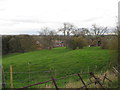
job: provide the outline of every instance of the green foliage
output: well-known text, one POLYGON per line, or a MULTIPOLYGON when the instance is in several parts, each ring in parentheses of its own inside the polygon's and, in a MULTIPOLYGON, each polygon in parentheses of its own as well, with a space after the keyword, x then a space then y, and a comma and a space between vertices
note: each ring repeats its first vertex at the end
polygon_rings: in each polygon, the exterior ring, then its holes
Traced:
POLYGON ((21 44, 18 38, 14 36, 12 37, 11 38, 8 42, 9 44, 9 50, 10 48, 9 53, 20 52, 21 50, 21 44))
POLYGON ((20 41, 21 46, 21 50, 25 51, 23 52, 34 50, 35 48, 35 43, 33 37, 28 35, 22 35, 18 36, 18 37, 20 41))
MULTIPOLYGON (((23 53, 7 55, 3 57, 3 67, 5 72, 9 72, 9 68, 10 65, 14 66, 13 67, 13 72, 33 72, 35 73, 30 73, 30 78, 29 77, 29 73, 13 73, 14 87, 20 87, 25 86, 29 84, 28 81, 30 80, 30 84, 32 84, 36 82, 46 81, 46 80, 50 79, 50 74, 47 72, 44 71, 48 71, 52 70, 56 71, 55 74, 56 76, 53 77, 58 78, 65 76, 69 74, 78 73, 82 71, 83 72, 88 72, 88 68, 89 66, 89 71, 98 72, 102 70, 106 70, 107 69, 109 65, 110 57, 109 50, 104 50, 99 48, 101 47, 86 47, 80 50, 73 50, 67 49, 64 47, 60 47, 62 48, 54 48, 51 50, 42 50, 29 52, 22 54, 23 53), (20 83, 23 81, 25 83, 20 83), (40 71, 41 72, 36 72, 36 71, 40 71), (29 62, 30 64, 27 63, 29 62)), ((9 73, 6 73, 5 75, 6 77, 7 87, 9 87, 10 80, 9 75, 9 73)), ((59 84, 65 84, 61 82, 65 81, 64 80, 60 80, 59 84)), ((69 81, 69 78, 65 80, 66 81, 69 81)), ((57 84, 59 85, 58 82, 57 84)))
POLYGON ((30 51, 35 49, 35 43, 33 37, 28 35, 17 35, 15 36, 2 36, 2 51, 3 55, 10 53, 21 52, 30 51))
POLYGON ((88 45, 87 42, 87 40, 85 38, 81 37, 72 37, 68 39, 67 43, 67 47, 74 50, 78 48, 79 49, 83 48, 83 47, 88 45))
POLYGON ((3 54, 8 54, 9 52, 9 43, 8 43, 12 36, 2 36, 2 54, 5 55, 3 54))

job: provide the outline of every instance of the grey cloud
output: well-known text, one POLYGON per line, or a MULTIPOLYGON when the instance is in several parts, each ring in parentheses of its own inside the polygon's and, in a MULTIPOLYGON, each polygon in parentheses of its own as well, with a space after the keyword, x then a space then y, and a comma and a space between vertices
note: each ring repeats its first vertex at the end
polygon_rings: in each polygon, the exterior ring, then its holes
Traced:
POLYGON ((36 24, 43 23, 55 23, 60 24, 64 22, 54 21, 42 21, 35 19, 28 19, 30 18, 24 19, 25 18, 18 19, 20 18, 16 19, 4 19, 0 18, 0 20, 5 21, 5 23, 0 24, 1 25, 5 25, 9 26, 10 25, 14 25, 22 23, 38 23, 36 24))
POLYGON ((89 22, 99 19, 103 18, 104 17, 91 17, 93 18, 86 19, 81 22, 89 22))
POLYGON ((5 21, 2 23, 0 23, 1 26, 9 26, 13 25, 18 24, 17 22, 13 22, 9 20, 3 19, 0 18, 0 21, 5 21), (10 21, 10 22, 9 23, 9 21, 10 21))
POLYGON ((5 11, 5 9, 0 9, 0 11, 5 11))
MULTIPOLYGON (((17 22, 22 23, 20 22, 25 23, 39 23, 41 22, 37 20, 27 19, 12 19, 9 21, 15 22, 17 22)), ((43 22, 42 21, 42 23, 43 23, 43 22)))
POLYGON ((4 19, 0 18, 0 21, 3 21, 3 23, 0 23, 0 25, 5 26, 9 26, 18 24, 23 23, 41 23, 37 20, 33 20, 27 19, 26 20, 22 19, 4 19))
POLYGON ((24 23, 62 23, 64 22, 54 21, 42 21, 34 19, 12 19, 11 21, 15 22, 24 23))

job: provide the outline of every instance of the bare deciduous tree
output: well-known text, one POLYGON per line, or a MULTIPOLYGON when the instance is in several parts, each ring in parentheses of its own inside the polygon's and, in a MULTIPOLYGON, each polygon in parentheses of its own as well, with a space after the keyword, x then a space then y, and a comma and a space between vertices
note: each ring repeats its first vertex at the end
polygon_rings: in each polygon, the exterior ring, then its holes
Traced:
POLYGON ((91 30, 89 30, 89 33, 92 35, 98 36, 102 36, 108 33, 108 28, 106 27, 98 26, 95 24, 93 24, 91 30))
POLYGON ((76 36, 81 36, 90 35, 90 33, 88 29, 86 28, 78 28, 76 29, 71 33, 76 36))
POLYGON ((41 44, 45 47, 43 48, 52 49, 54 43, 55 37, 56 34, 57 36, 57 32, 55 30, 51 30, 47 27, 44 27, 44 29, 43 27, 41 31, 39 31, 39 35, 41 36, 40 43, 41 41, 41 44))
POLYGON ((63 26, 64 24, 63 28, 62 28, 58 30, 64 34, 64 36, 71 36, 69 35, 73 33, 72 32, 75 30, 75 26, 73 24, 69 23, 64 23, 63 26))
POLYGON ((43 35, 44 36, 49 35, 49 28, 47 27, 43 27, 45 28, 41 28, 41 31, 38 31, 39 35, 43 35))

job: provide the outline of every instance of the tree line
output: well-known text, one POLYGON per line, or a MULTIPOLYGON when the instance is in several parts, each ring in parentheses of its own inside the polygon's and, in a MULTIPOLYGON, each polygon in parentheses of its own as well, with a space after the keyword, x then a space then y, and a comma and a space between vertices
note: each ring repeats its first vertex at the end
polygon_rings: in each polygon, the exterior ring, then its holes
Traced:
POLYGON ((34 42, 35 44, 33 37, 32 37, 28 35, 3 35, 2 38, 2 54, 5 55, 5 54, 18 52, 22 53, 33 50, 35 49, 34 42))
MULTIPOLYGON (((32 35, 3 35, 2 38, 2 52, 3 56, 5 54, 19 52, 23 53, 28 51, 35 50, 36 50, 36 41, 40 42, 39 43, 38 45, 43 49, 48 49, 50 50, 55 47, 55 42, 58 41, 63 41, 65 46, 66 47, 74 50, 76 49, 80 49, 84 47, 89 45, 92 46, 100 46, 104 49, 108 48, 110 41, 111 43, 113 38, 109 37, 106 38, 105 36, 109 31, 107 27, 97 26, 99 25, 93 24, 91 29, 85 28, 78 28, 74 25, 70 23, 63 23, 63 27, 60 28, 56 31, 51 29, 47 27, 42 28, 41 31, 38 31, 39 35, 38 36, 32 35), (62 35, 59 35, 59 34, 61 31, 62 35)), ((115 41, 114 39, 113 41, 115 41)))
MULTIPOLYGON (((63 23, 63 26, 62 27, 57 30, 59 31, 51 30, 50 29, 46 27, 41 29, 41 31, 39 33, 40 36, 42 36, 41 41, 45 42, 44 43, 44 46, 48 46, 47 45, 51 47, 49 48, 52 48, 54 43, 53 43, 56 37, 54 36, 57 35, 59 34, 57 33, 62 33, 63 37, 62 36, 62 41, 64 41, 66 47, 73 49, 79 48, 79 49, 84 47, 85 46, 89 45, 92 46, 102 46, 104 50, 104 47, 105 49, 107 45, 103 44, 109 41, 106 39, 110 39, 109 40, 113 37, 108 36, 111 38, 106 37, 108 38, 104 37, 109 34, 107 33, 110 33, 109 29, 107 27, 99 26, 95 24, 94 23, 90 29, 86 28, 79 28, 74 25, 70 23, 63 23), (104 39, 106 40, 103 40, 104 39)), ((114 34, 116 35, 115 31, 114 34)))

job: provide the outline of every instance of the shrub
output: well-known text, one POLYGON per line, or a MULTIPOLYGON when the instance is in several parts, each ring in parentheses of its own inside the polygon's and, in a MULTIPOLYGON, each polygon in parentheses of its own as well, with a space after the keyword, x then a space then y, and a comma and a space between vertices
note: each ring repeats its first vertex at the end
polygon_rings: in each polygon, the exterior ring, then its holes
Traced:
POLYGON ((117 50, 118 48, 118 37, 115 36, 109 39, 103 39, 102 42, 101 48, 104 49, 117 50))
POLYGON ((17 37, 20 42, 21 46, 21 51, 23 52, 26 51, 24 52, 29 51, 36 49, 35 48, 35 42, 33 37, 28 35, 21 35, 17 36, 17 37))
POLYGON ((109 42, 109 46, 108 44, 110 50, 117 50, 118 48, 118 37, 116 37, 112 38, 109 42))
POLYGON ((87 40, 85 38, 81 37, 72 37, 68 39, 67 40, 67 47, 73 49, 74 50, 78 48, 79 49, 83 48, 83 47, 88 45, 87 42, 87 40))
POLYGON ((12 53, 20 51, 21 47, 20 49, 20 42, 14 37, 13 37, 8 41, 9 45, 9 53, 12 53))
POLYGON ((7 36, 2 36, 2 54, 4 55, 10 53, 21 52, 30 51, 35 49, 35 43, 33 37, 28 35, 15 35, 17 36, 5 35, 7 36))
POLYGON ((102 40, 102 47, 101 45, 102 49, 109 49, 111 51, 109 51, 111 55, 110 60, 110 67, 112 67, 118 65, 118 37, 116 36, 114 36, 109 39, 108 39, 104 40, 106 39, 102 40))
POLYGON ((116 37, 112 39, 109 46, 110 51, 111 55, 111 60, 110 65, 113 66, 117 66, 118 64, 118 38, 116 37))
POLYGON ((12 36, 2 36, 2 53, 3 55, 8 54, 10 49, 9 48, 9 43, 8 43, 12 36))
POLYGON ((101 48, 104 49, 109 49, 109 40, 105 39, 102 40, 101 48))

